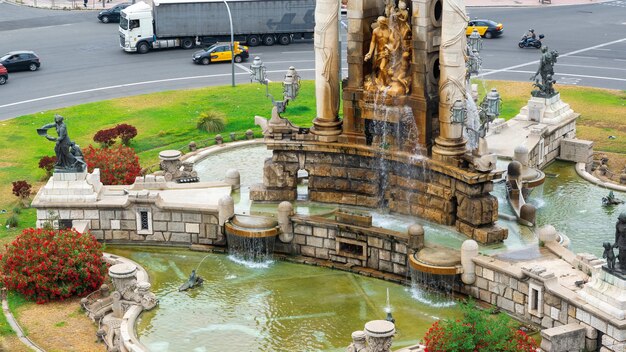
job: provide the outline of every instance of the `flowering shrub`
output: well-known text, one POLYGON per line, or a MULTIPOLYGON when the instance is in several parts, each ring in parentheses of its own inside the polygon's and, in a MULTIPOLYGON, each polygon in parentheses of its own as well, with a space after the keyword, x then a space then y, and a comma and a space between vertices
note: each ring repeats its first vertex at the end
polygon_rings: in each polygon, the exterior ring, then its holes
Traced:
POLYGON ((99 143, 102 148, 107 148, 111 146, 115 143, 115 139, 118 137, 118 133, 116 129, 114 128, 110 128, 112 129, 106 129, 100 130, 94 135, 93 140, 98 143, 99 143))
POLYGON ((0 258, 0 268, 3 278, 3 283, 8 289, 17 291, 29 299, 34 300, 38 303, 44 303, 51 300, 67 298, 76 295, 81 295, 98 289, 103 282, 106 271, 106 265, 102 259, 102 253, 101 246, 92 235, 88 233, 82 234, 74 230, 63 230, 57 231, 31 228, 25 230, 11 243, 6 246, 6 251, 0 258))
POLYGON ((84 152, 84 159, 87 164, 89 173, 95 168, 99 168, 101 181, 104 185, 111 185, 130 184, 134 183, 136 177, 140 175, 141 169, 137 155, 132 148, 121 145, 113 148, 98 149, 90 145, 84 152))
POLYGON ((427 332, 424 338, 424 343, 428 352, 535 352, 537 348, 536 342, 522 331, 516 329, 508 316, 501 314, 492 317, 486 312, 475 308, 472 302, 462 304, 461 308, 464 314, 463 318, 458 320, 448 320, 435 322, 427 332))
POLYGON ((29 197, 31 193, 31 189, 32 187, 27 181, 23 180, 13 181, 12 184, 13 185, 12 192, 13 194, 23 200, 29 197))
POLYGON ((120 137, 122 144, 126 145, 127 147, 130 143, 131 139, 132 139, 137 136, 137 130, 134 126, 127 124, 123 123, 125 124, 118 124, 115 128, 119 137, 120 137))
POLYGON ((57 160, 56 156, 43 156, 39 161, 39 168, 43 169, 46 173, 47 176, 50 177, 57 161, 57 160))

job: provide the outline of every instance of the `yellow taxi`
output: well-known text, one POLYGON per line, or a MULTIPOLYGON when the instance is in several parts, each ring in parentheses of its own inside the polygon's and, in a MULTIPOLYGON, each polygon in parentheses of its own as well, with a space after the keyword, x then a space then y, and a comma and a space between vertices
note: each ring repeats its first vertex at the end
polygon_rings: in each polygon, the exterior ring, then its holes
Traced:
POLYGON ((487 39, 494 38, 499 36, 503 34, 503 25, 491 20, 475 19, 469 21, 468 26, 466 31, 466 35, 469 36, 472 32, 475 27, 479 34, 483 37, 487 39))
MULTIPOLYGON (((205 49, 198 51, 193 54, 192 59, 195 63, 207 65, 213 62, 231 61, 232 55, 231 47, 229 42, 223 43, 218 42, 205 49)), ((238 41, 234 41, 234 62, 239 63, 249 58, 248 47, 241 45, 238 41)))

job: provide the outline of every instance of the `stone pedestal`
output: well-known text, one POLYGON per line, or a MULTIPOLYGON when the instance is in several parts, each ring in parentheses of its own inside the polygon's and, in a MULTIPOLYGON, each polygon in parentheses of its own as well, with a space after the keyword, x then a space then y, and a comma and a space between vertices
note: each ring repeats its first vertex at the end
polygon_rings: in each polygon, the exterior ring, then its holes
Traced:
POLYGON ((626 320, 626 279, 614 275, 600 268, 594 268, 591 279, 579 293, 580 297, 593 306, 609 314, 619 320, 626 320))
POLYGON ((568 104, 564 103, 560 98, 560 93, 558 93, 549 98, 532 97, 528 102, 528 104, 522 108, 516 118, 529 121, 533 121, 545 124, 554 124, 571 117, 575 114, 568 104))
POLYGON ((136 277, 137 269, 134 265, 127 263, 122 263, 113 265, 109 269, 109 275, 117 292, 125 292, 129 288, 136 284, 136 277))
POLYGON ((75 202, 84 203, 90 203, 96 201, 102 188, 99 169, 95 169, 92 173, 83 172, 79 173, 54 173, 45 186, 41 188, 36 197, 34 202, 61 203, 75 202))
POLYGON ((395 325, 391 322, 384 320, 374 320, 365 324, 364 331, 367 338, 368 350, 370 352, 389 352, 391 347, 393 337, 395 334, 395 325))

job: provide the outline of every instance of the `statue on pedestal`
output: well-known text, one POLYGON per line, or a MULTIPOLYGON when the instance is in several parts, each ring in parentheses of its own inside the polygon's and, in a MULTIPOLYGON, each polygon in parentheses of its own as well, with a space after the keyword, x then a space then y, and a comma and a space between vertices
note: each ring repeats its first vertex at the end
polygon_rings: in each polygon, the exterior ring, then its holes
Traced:
POLYGON ((626 273, 626 212, 622 212, 619 216, 616 225, 615 243, 613 244, 613 248, 618 248, 618 256, 617 256, 619 264, 617 265, 615 269, 622 272, 622 273, 626 273))
POLYGON ((55 172, 74 172, 79 173, 85 171, 86 165, 82 158, 82 152, 78 146, 70 140, 64 120, 63 116, 56 114, 54 123, 47 124, 38 129, 37 130, 38 134, 46 138, 51 141, 56 142, 55 147, 55 152, 57 160, 55 167, 55 172), (47 135, 47 130, 54 127, 56 130, 58 138, 47 135))
POLYGON ((542 54, 540 61, 540 65, 536 73, 531 78, 531 80, 535 80, 534 86, 538 87, 538 90, 534 90, 531 94, 535 97, 549 98, 553 96, 557 93, 552 86, 557 82, 553 79, 554 73, 554 65, 557 61, 558 53, 557 51, 548 51, 548 47, 541 48, 542 54), (538 76, 542 77, 540 83, 538 76))

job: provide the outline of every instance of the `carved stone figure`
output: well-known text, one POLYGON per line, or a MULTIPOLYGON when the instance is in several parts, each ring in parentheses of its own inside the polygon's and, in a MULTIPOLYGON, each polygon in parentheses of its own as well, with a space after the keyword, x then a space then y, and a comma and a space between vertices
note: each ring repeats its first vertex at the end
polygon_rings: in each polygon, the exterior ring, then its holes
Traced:
POLYGON ((199 276, 197 276, 195 270, 192 270, 192 272, 188 280, 183 284, 179 287, 179 291, 184 291, 195 287, 198 286, 203 283, 204 279, 199 276))
POLYGON ((85 169, 85 162, 77 159, 75 155, 79 155, 82 159, 82 153, 77 146, 72 147, 73 143, 69 138, 63 116, 55 114, 55 123, 47 124, 38 129, 37 130, 38 134, 51 141, 56 142, 55 147, 55 152, 57 160, 55 167, 55 172, 83 172, 85 169), (47 135, 47 130, 54 127, 56 130, 58 138, 47 135), (74 152, 70 151, 73 147, 74 152))
POLYGON ((375 85, 384 88, 389 84, 389 67, 388 67, 391 49, 392 49, 390 42, 391 38, 391 31, 388 25, 388 19, 383 16, 379 16, 376 22, 378 26, 373 32, 369 50, 364 59, 366 62, 373 58, 373 71, 375 75, 375 85))
POLYGON ((346 352, 367 352, 368 350, 366 344, 366 336, 364 332, 359 330, 352 333, 352 343, 347 347, 346 352))
POLYGON ((626 272, 626 212, 622 212, 619 216, 616 225, 615 243, 613 244, 613 248, 618 248, 618 257, 619 264, 616 268, 623 272, 626 272))

